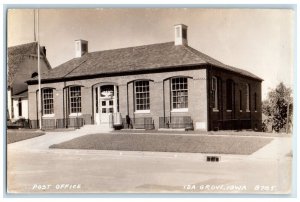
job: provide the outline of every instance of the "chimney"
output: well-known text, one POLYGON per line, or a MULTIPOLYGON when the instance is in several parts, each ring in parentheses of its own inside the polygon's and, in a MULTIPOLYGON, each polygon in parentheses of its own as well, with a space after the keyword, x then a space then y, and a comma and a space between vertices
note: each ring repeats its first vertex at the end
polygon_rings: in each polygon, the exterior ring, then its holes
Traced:
POLYGON ((175 45, 186 45, 188 44, 187 39, 187 26, 183 24, 176 24, 178 25, 174 25, 175 37, 175 45))
POLYGON ((88 41, 83 40, 79 39, 77 40, 75 40, 75 57, 78 58, 82 56, 86 53, 88 53, 88 41))

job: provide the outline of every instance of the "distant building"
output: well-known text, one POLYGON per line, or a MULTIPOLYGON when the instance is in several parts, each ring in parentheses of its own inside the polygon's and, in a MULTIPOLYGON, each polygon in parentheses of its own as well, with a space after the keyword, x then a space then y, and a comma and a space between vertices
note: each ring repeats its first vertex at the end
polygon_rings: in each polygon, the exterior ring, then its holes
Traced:
MULTIPOLYGON (((15 121, 21 118, 28 119, 28 87, 26 81, 32 78, 36 78, 38 74, 37 59, 37 42, 31 42, 33 43, 24 44, 8 48, 8 69, 7 98, 7 105, 8 119, 15 121)), ((41 72, 45 72, 51 69, 50 65, 46 57, 46 51, 45 47, 40 47, 41 52, 40 56, 41 58, 40 62, 41 66, 41 72)))
MULTIPOLYGON (((83 40, 75 40, 75 57, 42 75, 42 111, 43 127, 73 127, 76 118, 80 118, 83 124, 90 124, 100 128, 109 127, 117 127, 149 129, 170 128, 181 128, 201 130, 238 129, 261 129, 261 85, 262 79, 247 71, 226 65, 188 46, 188 39, 187 26, 180 24, 174 27, 175 39, 171 42, 94 52, 88 52, 88 42, 83 40)), ((29 86, 29 118, 34 121, 39 119, 37 111, 37 93, 38 87, 36 78, 28 81, 29 86)))

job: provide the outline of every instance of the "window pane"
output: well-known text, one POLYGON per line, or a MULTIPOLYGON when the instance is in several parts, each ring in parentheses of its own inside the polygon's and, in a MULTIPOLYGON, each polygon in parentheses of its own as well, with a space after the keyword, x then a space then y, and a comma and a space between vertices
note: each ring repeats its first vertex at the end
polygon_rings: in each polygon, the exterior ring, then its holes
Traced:
POLYGON ((53 89, 43 89, 42 93, 43 103, 43 114, 50 114, 54 113, 53 104, 53 89))
POLYGON ((79 86, 73 86, 69 88, 70 100, 70 109, 71 113, 80 113, 81 111, 81 87, 79 86))
POLYGON ((226 98, 227 102, 227 110, 232 110, 233 100, 233 81, 231 80, 227 80, 226 85, 226 92, 227 100, 226 98))
POLYGON ((171 81, 172 100, 173 104, 172 105, 174 109, 183 108, 188 108, 188 87, 187 78, 181 77, 179 78, 173 78, 171 81))
POLYGON ((150 92, 149 81, 137 81, 134 83, 135 87, 135 98, 136 110, 145 110, 150 109, 150 92))

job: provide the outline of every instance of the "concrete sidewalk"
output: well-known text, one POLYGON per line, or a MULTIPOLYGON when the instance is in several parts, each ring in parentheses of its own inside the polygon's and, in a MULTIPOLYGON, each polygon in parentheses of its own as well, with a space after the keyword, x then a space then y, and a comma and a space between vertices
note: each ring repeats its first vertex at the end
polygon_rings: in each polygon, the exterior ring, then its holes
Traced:
MULTIPOLYGON (((291 137, 260 137, 263 138, 269 138, 273 139, 271 142, 252 154, 250 155, 238 155, 226 154, 190 153, 168 152, 151 152, 129 151, 104 151, 96 150, 91 153, 97 153, 102 155, 110 153, 113 154, 121 154, 140 155, 144 156, 157 154, 161 153, 163 154, 158 156, 179 157, 196 156, 201 159, 205 160, 207 155, 221 156, 221 160, 223 161, 235 159, 239 160, 247 158, 250 159, 278 159, 286 156, 291 153, 292 147, 291 137)), ((45 135, 30 139, 6 145, 10 151, 21 151, 52 152, 75 153, 88 154, 92 151, 81 150, 77 150, 49 149, 50 146, 54 144, 58 144, 72 139, 91 134, 91 131, 79 130, 70 131, 52 132, 46 132, 45 135)))
POLYGON ((273 138, 273 140, 268 144, 255 152, 251 155, 249 156, 252 158, 272 158, 279 159, 287 156, 291 154, 292 152, 292 138, 290 137, 276 137, 278 138, 273 138))
POLYGON ((90 134, 92 134, 88 131, 84 131, 79 129, 78 131, 78 129, 73 131, 52 132, 46 132, 46 134, 41 136, 21 141, 10 144, 7 145, 7 148, 11 150, 49 150, 49 146, 70 140, 79 137, 90 134))

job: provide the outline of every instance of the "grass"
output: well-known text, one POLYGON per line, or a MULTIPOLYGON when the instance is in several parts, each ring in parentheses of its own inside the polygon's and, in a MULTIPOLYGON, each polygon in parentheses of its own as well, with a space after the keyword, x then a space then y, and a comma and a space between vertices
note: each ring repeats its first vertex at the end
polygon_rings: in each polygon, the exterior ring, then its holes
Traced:
POLYGON ((72 140, 50 146, 50 148, 69 149, 103 150, 141 151, 168 152, 204 153, 231 154, 236 154, 247 155, 251 154, 270 142, 272 138, 251 137, 213 136, 177 135, 139 134, 95 134, 83 136, 72 140))
POLYGON ((20 130, 16 129, 14 130, 7 130, 7 144, 8 144, 24 140, 40 136, 46 134, 43 132, 38 132, 35 130, 20 130))
POLYGON ((210 131, 196 131, 198 130, 192 131, 179 131, 169 130, 171 131, 166 130, 162 131, 154 130, 145 130, 147 131, 139 130, 135 130, 129 129, 131 130, 117 130, 113 132, 116 133, 120 133, 124 134, 125 133, 129 134, 134 133, 151 133, 156 134, 154 133, 175 134, 193 134, 200 135, 198 134, 207 135, 205 134, 212 135, 219 135, 238 136, 250 136, 269 137, 290 137, 291 135, 292 134, 280 133, 262 132, 258 132, 250 130, 244 130, 240 131, 234 130, 230 130, 210 131))

